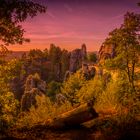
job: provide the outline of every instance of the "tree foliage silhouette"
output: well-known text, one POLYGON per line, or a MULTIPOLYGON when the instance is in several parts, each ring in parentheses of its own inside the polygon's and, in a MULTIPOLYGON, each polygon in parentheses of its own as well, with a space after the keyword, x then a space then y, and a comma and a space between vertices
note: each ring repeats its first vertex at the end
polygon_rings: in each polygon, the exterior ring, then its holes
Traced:
POLYGON ((43 13, 46 12, 46 7, 34 2, 31 0, 0 0, 0 40, 3 45, 16 44, 21 44, 24 42, 29 42, 29 39, 25 38, 24 37, 24 33, 25 31, 20 24, 22 22, 23 22, 29 17, 33 18, 35 16, 39 13, 43 13))
POLYGON ((140 45, 139 41, 140 37, 139 31, 140 31, 140 14, 130 13, 129 12, 125 14, 124 18, 124 22, 121 26, 120 28, 116 29, 109 33, 109 37, 106 39, 104 43, 107 44, 114 44, 116 47, 117 57, 116 57, 112 60, 111 60, 114 67, 115 67, 118 69, 124 70, 126 73, 131 86, 132 86, 133 90, 135 88, 134 83, 135 79, 135 75, 136 65, 138 64, 139 60, 140 49, 140 45))

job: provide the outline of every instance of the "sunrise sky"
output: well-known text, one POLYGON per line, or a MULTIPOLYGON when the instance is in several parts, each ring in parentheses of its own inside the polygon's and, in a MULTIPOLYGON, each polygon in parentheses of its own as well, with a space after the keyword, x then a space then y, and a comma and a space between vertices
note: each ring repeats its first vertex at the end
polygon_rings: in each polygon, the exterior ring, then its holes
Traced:
POLYGON ((26 43, 22 45, 14 45, 7 48, 18 51, 24 50, 26 51, 34 48, 38 48, 43 50, 45 48, 49 48, 50 44, 53 43, 62 48, 67 48, 65 49, 71 50, 75 48, 79 48, 84 42, 87 46, 88 51, 94 51, 98 50, 104 40, 109 32, 113 29, 120 26, 123 21, 123 15, 128 11, 132 11, 140 14, 140 7, 136 6, 139 0, 35 0, 47 6, 47 12, 44 14, 40 14, 36 17, 32 19, 29 19, 22 24, 26 32, 24 37, 32 39, 30 43, 26 43))

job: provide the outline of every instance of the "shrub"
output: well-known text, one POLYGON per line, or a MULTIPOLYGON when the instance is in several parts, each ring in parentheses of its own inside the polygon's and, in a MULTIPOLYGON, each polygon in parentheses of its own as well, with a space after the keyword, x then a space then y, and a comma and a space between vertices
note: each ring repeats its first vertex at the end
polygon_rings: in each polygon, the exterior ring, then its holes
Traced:
POLYGON ((50 97, 42 96, 36 96, 37 106, 39 107, 35 108, 34 106, 31 107, 29 112, 23 113, 20 114, 17 123, 16 122, 17 127, 21 127, 25 126, 29 127, 32 126, 37 123, 47 121, 45 120, 52 119, 58 115, 67 111, 71 109, 72 109, 71 103, 67 102, 64 104, 60 106, 58 106, 52 103, 50 99, 48 98, 50 97))
POLYGON ((80 90, 85 83, 86 81, 84 77, 83 76, 82 72, 80 70, 78 71, 74 74, 70 76, 68 80, 64 82, 61 89, 61 93, 65 95, 63 96, 66 96, 71 103, 72 105, 73 107, 73 105, 78 103, 79 101, 77 95, 77 91, 80 90))
POLYGON ((60 88, 62 84, 58 82, 54 81, 50 82, 47 86, 47 96, 49 96, 53 102, 54 100, 55 102, 55 99, 56 95, 60 93, 60 88))
POLYGON ((79 102, 83 103, 89 101, 90 99, 99 97, 101 93, 102 93, 104 89, 104 85, 102 79, 98 77, 95 77, 94 79, 87 81, 86 82, 82 87, 81 89, 76 92, 77 96, 78 96, 79 102))
POLYGON ((18 111, 18 105, 19 105, 17 100, 15 100, 13 93, 9 92, 2 94, 1 92, 0 97, 0 131, 3 131, 9 127, 15 122, 18 111))

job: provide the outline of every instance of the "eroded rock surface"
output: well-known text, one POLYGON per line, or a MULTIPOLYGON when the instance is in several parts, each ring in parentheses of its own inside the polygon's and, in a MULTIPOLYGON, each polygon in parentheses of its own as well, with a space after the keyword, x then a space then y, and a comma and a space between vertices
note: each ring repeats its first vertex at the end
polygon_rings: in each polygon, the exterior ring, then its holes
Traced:
POLYGON ((105 60, 110 58, 114 58, 116 56, 116 52, 115 49, 116 49, 115 45, 103 45, 100 47, 99 54, 99 62, 103 62, 105 60))
POLYGON ((24 111, 29 111, 29 110, 32 105, 36 107, 37 107, 36 101, 36 97, 37 95, 39 96, 43 96, 45 92, 46 88, 46 82, 45 82, 38 77, 38 75, 32 75, 28 76, 28 77, 26 81, 25 87, 25 91, 22 97, 21 102, 21 110, 24 111))
POLYGON ((70 59, 70 64, 69 71, 72 72, 77 72, 75 71, 82 67, 82 63, 86 58, 87 54, 86 50, 86 46, 83 44, 81 49, 76 49, 71 52, 70 59))

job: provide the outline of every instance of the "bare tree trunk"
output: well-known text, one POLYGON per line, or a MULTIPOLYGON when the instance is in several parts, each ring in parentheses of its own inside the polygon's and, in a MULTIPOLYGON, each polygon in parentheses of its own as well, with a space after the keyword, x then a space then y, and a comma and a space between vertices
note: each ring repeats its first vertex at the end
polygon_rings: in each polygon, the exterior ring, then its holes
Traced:
POLYGON ((59 116, 51 120, 47 120, 45 123, 46 127, 52 128, 54 129, 58 129, 68 127, 76 126, 88 121, 93 119, 97 117, 98 117, 98 115, 93 107, 93 105, 89 103, 87 104, 85 104, 78 107, 72 110, 62 114, 59 116))

